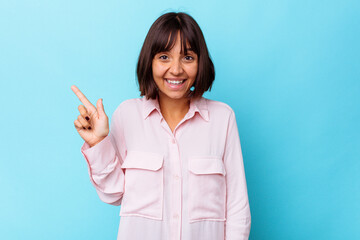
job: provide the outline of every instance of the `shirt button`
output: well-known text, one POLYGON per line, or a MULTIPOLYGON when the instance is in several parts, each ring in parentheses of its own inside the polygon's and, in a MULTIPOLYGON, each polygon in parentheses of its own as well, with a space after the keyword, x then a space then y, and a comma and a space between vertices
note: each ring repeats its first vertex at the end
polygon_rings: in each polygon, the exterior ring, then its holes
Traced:
POLYGON ((174 218, 176 219, 180 216, 178 214, 174 214, 173 217, 174 218))
POLYGON ((179 175, 174 175, 174 177, 177 181, 178 180, 180 179, 179 175))
POLYGON ((174 144, 176 143, 175 139, 171 139, 171 143, 174 144))

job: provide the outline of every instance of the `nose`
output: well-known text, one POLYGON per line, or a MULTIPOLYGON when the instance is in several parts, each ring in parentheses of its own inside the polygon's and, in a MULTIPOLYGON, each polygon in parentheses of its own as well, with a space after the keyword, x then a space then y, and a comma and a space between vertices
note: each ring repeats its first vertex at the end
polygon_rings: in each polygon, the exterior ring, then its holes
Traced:
POLYGON ((183 71, 184 71, 181 63, 180 60, 176 59, 172 61, 170 68, 170 73, 174 75, 178 75, 183 73, 183 71))

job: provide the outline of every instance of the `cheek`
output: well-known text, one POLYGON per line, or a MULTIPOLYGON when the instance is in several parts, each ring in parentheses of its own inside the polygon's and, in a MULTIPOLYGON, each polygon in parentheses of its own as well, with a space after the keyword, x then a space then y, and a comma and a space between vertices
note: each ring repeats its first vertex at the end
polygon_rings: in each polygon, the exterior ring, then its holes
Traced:
POLYGON ((198 66, 197 65, 193 65, 195 66, 191 66, 188 70, 187 72, 189 76, 189 77, 196 78, 197 73, 198 69, 198 66))
POLYGON ((155 64, 152 65, 152 69, 154 77, 162 77, 166 71, 166 68, 160 64, 153 63, 155 64))

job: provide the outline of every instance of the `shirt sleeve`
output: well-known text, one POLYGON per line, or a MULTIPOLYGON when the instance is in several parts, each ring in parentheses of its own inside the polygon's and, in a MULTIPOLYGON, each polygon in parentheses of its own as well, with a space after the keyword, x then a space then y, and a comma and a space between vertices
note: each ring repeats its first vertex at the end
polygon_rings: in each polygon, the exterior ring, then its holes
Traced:
POLYGON ((87 143, 85 141, 81 148, 81 152, 87 162, 89 175, 91 182, 95 188, 100 199, 104 202, 115 206, 121 205, 122 198, 124 190, 124 172, 121 167, 125 151, 125 147, 122 128, 121 119, 117 111, 115 111, 112 117, 109 135, 107 136, 101 141, 92 147, 87 143), (121 146, 119 150, 117 146, 121 146))
POLYGON ((225 237, 226 240, 244 240, 249 238, 251 223, 251 219, 250 208, 248 198, 246 181, 243 160, 239 136, 235 115, 232 110, 229 120, 225 150, 224 155, 224 161, 226 172, 227 197, 226 198, 226 214, 225 237))

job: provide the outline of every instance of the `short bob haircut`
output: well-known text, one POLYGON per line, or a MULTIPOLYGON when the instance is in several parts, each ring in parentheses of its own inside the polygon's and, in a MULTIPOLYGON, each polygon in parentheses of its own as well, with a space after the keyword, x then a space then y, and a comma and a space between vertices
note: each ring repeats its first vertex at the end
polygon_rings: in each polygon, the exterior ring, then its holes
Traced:
POLYGON ((169 51, 174 46, 178 32, 180 32, 181 49, 181 53, 187 54, 186 44, 188 43, 193 51, 198 55, 198 69, 196 78, 193 85, 194 88, 187 97, 190 98, 197 98, 202 96, 205 91, 210 90, 215 77, 215 72, 213 63, 210 58, 205 40, 202 32, 199 26, 191 16, 182 12, 169 12, 159 17, 151 26, 143 44, 138 60, 136 73, 137 75, 141 96, 146 96, 146 99, 156 99, 158 96, 158 91, 157 86, 153 78, 152 65, 153 59, 157 53, 169 51))

